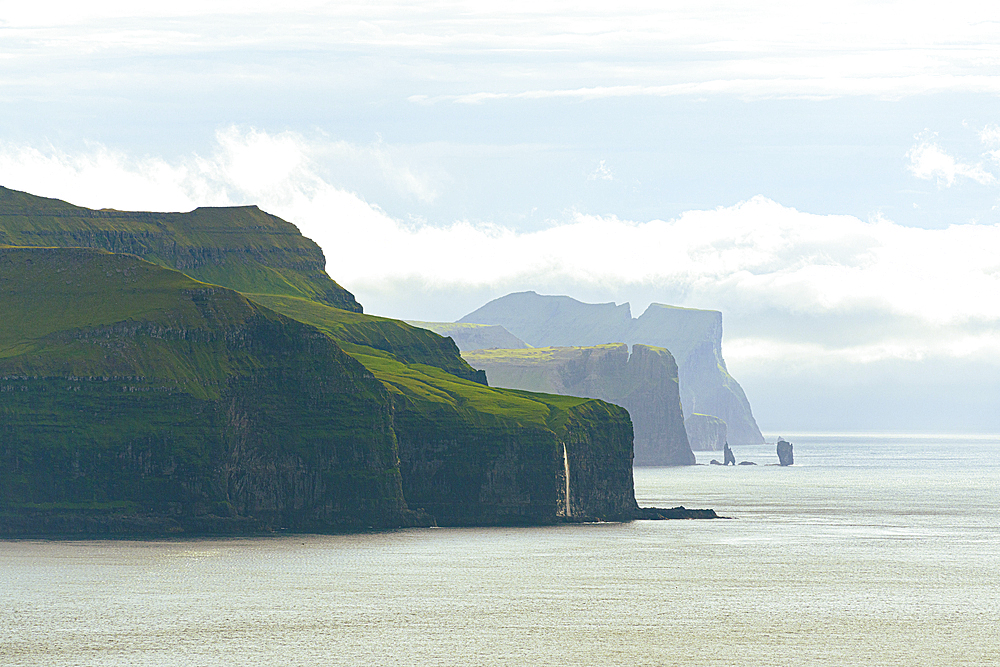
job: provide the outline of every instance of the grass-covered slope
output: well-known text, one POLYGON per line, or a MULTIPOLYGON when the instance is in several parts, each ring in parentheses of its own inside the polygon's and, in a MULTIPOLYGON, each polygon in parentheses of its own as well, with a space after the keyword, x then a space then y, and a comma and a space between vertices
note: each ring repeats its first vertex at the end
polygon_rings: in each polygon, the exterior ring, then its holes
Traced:
POLYGON ((279 294, 309 298, 342 309, 361 313, 361 307, 350 293, 332 280, 325 271, 325 259, 319 245, 302 235, 295 226, 254 206, 210 208, 205 207, 186 213, 133 212, 91 209, 0 187, 0 244, 19 246, 102 248, 111 252, 135 254, 153 263, 179 270, 201 281, 224 286, 241 292, 279 294))
POLYGON ((282 527, 311 530, 400 525, 410 520, 402 494, 389 394, 381 383, 319 330, 257 305, 236 292, 204 283, 133 257, 89 249, 22 248, 0 247, 0 496, 0 533, 225 531, 282 527))
POLYGON ((250 294, 250 298, 278 312, 321 329, 339 342, 352 344, 391 354, 396 359, 404 363, 416 363, 433 366, 459 377, 486 384, 485 374, 472 368, 461 356, 460 352, 452 340, 429 331, 398 320, 345 311, 306 299, 262 294, 250 294))

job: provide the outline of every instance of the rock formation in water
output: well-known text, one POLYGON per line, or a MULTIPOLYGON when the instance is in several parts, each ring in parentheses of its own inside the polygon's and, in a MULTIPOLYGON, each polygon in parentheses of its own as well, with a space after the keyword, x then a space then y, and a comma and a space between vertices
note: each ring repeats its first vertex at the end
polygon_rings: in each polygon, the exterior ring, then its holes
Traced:
POLYGON ((251 207, 200 209, 187 215, 96 211, 0 189, 0 240, 20 244, 86 246, 135 253, 145 258, 78 248, 3 248, 0 297, 0 534, 246 532, 274 529, 335 530, 420 523, 469 524, 549 523, 561 520, 627 520, 637 516, 631 477, 632 426, 625 409, 600 401, 487 387, 484 374, 462 360, 452 340, 395 320, 364 315, 354 299, 321 271, 325 263, 320 249, 289 224, 251 207))
POLYGON ((736 465, 735 457, 727 441, 724 446, 724 465, 736 465))
POLYGON ((721 451, 727 440, 727 430, 726 423, 721 419, 717 417, 695 413, 690 415, 684 422, 690 445, 693 451, 721 451))
POLYGON ((537 348, 513 350, 483 350, 465 353, 464 357, 474 367, 485 371, 491 385, 557 394, 598 398, 627 408, 634 427, 634 464, 642 466, 663 465, 687 465, 696 463, 684 429, 678 389, 677 367, 667 349, 635 344, 631 356, 625 344, 585 347, 537 348))
POLYGON ((793 452, 793 447, 791 443, 786 441, 782 438, 779 438, 777 442, 777 453, 779 460, 779 464, 782 466, 788 466, 793 465, 794 461, 793 452))
POLYGON ((462 318, 459 322, 499 325, 528 344, 536 347, 559 346, 590 346, 610 343, 645 344, 669 349, 679 367, 681 401, 686 418, 695 413, 716 416, 726 422, 728 437, 735 444, 760 444, 764 442, 742 388, 728 373, 721 353, 722 317, 721 312, 681 308, 652 303, 639 318, 632 319, 628 304, 586 304, 564 296, 545 296, 530 292, 520 292, 496 299, 462 318))

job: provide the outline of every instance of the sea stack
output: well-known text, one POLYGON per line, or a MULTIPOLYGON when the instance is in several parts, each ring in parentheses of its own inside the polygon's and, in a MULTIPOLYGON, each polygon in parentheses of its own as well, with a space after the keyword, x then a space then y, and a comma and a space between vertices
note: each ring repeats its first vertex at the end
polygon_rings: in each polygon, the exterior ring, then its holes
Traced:
POLYGON ((736 465, 735 457, 727 441, 724 446, 724 465, 736 465))
POLYGON ((782 438, 779 438, 777 442, 777 453, 779 460, 779 464, 782 466, 789 466, 793 464, 793 445, 782 438))

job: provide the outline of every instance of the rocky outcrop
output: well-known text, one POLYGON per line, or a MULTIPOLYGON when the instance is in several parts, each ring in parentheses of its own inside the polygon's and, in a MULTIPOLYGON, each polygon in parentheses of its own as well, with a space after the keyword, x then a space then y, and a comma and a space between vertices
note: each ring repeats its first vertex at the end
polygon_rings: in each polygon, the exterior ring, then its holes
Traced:
POLYGON ((421 520, 408 509, 403 498, 390 396, 373 375, 314 328, 262 308, 234 291, 203 284, 130 256, 85 249, 0 248, 0 309, 4 314, 0 336, 0 531, 7 535, 40 532, 77 524, 111 532, 144 524, 150 532, 184 530, 242 532, 251 529, 335 530, 407 525, 421 520))
POLYGON ((677 367, 667 349, 635 344, 631 355, 624 344, 586 347, 542 348, 515 350, 487 350, 464 353, 465 358, 473 367, 485 370, 491 385, 496 386, 566 395, 598 398, 626 408, 631 417, 634 430, 634 465, 689 465, 695 462, 684 428, 678 390, 677 367))
POLYGON ((724 465, 736 465, 735 457, 727 441, 724 446, 724 465))
POLYGON ((778 439, 776 448, 780 466, 788 466, 793 465, 794 461, 793 450, 793 445, 782 438, 778 439))
POLYGON ((557 346, 591 346, 609 343, 644 344, 667 348, 678 364, 682 407, 687 418, 694 413, 711 415, 726 421, 729 440, 735 444, 760 444, 764 441, 742 388, 728 373, 721 351, 722 331, 722 316, 721 312, 672 307, 660 304, 651 304, 639 318, 632 318, 628 304, 586 304, 564 296, 545 296, 530 292, 520 292, 497 299, 464 317, 458 322, 500 325, 528 344, 536 347, 557 346))
POLYGON ((133 212, 109 210, 93 210, 0 187, 0 245, 51 247, 87 247, 137 255, 153 263, 178 270, 200 281, 220 285, 245 293, 280 294, 303 297, 354 312, 363 311, 352 294, 333 281, 326 272, 326 261, 319 245, 302 235, 295 226, 254 206, 232 207, 202 207, 186 213, 133 212))
POLYGON ((727 429, 725 421, 715 416, 693 413, 684 422, 686 432, 693 451, 721 451, 727 441, 727 429))

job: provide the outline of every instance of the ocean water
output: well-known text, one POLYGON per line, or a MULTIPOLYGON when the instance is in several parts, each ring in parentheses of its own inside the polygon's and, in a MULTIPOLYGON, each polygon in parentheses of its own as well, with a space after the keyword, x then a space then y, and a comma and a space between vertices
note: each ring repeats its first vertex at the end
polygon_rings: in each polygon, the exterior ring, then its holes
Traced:
MULTIPOLYGON (((286 535, 252 539, 190 539, 135 541, 0 541, 0 665, 663 665, 1000 665, 1000 437, 786 435, 795 445, 796 466, 777 468, 773 445, 735 449, 737 460, 754 460, 761 466, 636 469, 636 492, 641 505, 711 507, 732 520, 644 522, 509 529, 419 529, 345 536, 286 535)), ((699 453, 701 464, 722 453, 699 453)))

